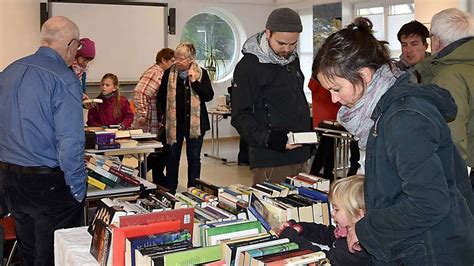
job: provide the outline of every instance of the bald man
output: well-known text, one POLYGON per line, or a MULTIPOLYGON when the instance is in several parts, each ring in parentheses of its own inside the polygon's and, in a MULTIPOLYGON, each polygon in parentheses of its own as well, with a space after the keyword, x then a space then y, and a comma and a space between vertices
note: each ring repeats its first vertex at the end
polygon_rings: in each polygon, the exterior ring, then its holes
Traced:
POLYGON ((86 172, 83 161, 84 155, 84 140, 82 102, 82 91, 79 81, 69 67, 73 61, 80 45, 78 27, 66 17, 53 17, 44 23, 41 30, 41 46, 34 54, 18 60, 9 65, 4 71, 0 80, 0 146, 0 179, 4 184, 7 205, 15 220, 21 265, 54 265, 53 234, 56 229, 80 226, 83 203, 86 193, 86 172))

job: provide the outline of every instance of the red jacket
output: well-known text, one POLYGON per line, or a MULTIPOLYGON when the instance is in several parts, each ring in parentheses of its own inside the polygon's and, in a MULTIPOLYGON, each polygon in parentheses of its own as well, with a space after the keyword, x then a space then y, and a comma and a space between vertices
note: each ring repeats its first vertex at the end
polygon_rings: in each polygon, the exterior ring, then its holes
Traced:
POLYGON ((335 121, 337 117, 337 113, 341 105, 338 103, 333 103, 331 99, 331 95, 329 91, 322 87, 319 81, 315 79, 311 78, 308 87, 312 92, 312 101, 313 123, 313 127, 317 127, 319 123, 323 120, 331 120, 335 121))
POLYGON ((122 124, 123 128, 126 129, 130 128, 133 121, 134 114, 132 112, 128 100, 123 96, 120 97, 121 112, 121 116, 117 118, 114 118, 113 113, 115 102, 116 97, 114 96, 107 98, 101 96, 103 95, 99 95, 99 98, 103 99, 103 103, 98 105, 94 108, 89 109, 88 113, 88 117, 87 126, 105 126, 122 124))

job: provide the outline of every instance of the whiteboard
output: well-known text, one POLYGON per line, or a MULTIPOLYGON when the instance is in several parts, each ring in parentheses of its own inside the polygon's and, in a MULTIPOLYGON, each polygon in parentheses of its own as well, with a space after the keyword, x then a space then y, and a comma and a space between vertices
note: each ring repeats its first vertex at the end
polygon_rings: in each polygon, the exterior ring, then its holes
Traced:
POLYGON ((81 38, 88 37, 96 43, 96 57, 89 65, 87 82, 99 82, 104 74, 113 73, 117 75, 120 82, 137 81, 145 70, 155 62, 156 53, 167 46, 166 36, 167 18, 167 4, 155 5, 146 5, 102 4, 55 2, 50 2, 49 11, 50 16, 65 16, 75 22, 79 28, 81 38))

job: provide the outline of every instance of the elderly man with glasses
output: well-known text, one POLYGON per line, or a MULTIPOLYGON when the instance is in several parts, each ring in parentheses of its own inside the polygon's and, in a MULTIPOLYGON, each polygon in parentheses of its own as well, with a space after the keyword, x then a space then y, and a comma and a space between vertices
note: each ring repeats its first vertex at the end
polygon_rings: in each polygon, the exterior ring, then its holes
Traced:
POLYGON ((53 17, 44 23, 41 30, 41 46, 36 53, 13 62, 4 71, 0 80, 0 120, 0 180, 4 188, 7 205, 16 222, 16 230, 19 247, 21 265, 54 265, 53 237, 54 231, 60 228, 76 227, 80 225, 86 189, 86 172, 83 161, 84 155, 84 140, 82 102, 82 91, 79 81, 69 67, 73 61, 80 45, 78 26, 65 17, 53 17))

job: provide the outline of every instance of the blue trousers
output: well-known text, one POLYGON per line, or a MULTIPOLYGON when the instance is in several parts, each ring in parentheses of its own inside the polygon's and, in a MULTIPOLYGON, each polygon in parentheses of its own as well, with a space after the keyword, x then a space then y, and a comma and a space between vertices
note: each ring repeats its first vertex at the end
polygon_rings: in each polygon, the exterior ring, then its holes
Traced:
POLYGON ((201 153, 203 141, 203 137, 202 135, 197 138, 190 138, 188 133, 184 133, 179 130, 177 132, 177 142, 169 146, 168 155, 168 159, 166 167, 166 179, 165 186, 174 194, 176 191, 178 185, 179 169, 182 147, 184 139, 186 139, 186 153, 188 165, 188 180, 187 187, 195 186, 193 180, 200 178, 201 166, 201 153))

